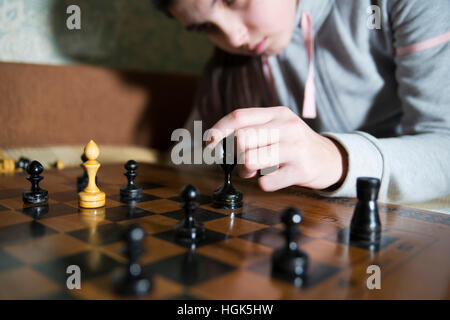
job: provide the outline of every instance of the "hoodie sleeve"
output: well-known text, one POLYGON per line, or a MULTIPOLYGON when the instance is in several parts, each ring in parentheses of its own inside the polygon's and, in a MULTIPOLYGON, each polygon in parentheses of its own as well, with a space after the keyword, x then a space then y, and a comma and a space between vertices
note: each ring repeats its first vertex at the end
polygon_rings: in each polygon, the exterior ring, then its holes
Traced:
POLYGON ((386 0, 395 53, 396 77, 403 115, 402 123, 403 135, 398 137, 378 139, 366 133, 358 132, 343 134, 325 133, 325 135, 339 142, 348 153, 349 166, 347 176, 344 182, 338 189, 331 192, 318 191, 325 196, 356 197, 356 178, 360 176, 371 176, 380 178, 382 182, 379 199, 386 202, 412 203, 426 201, 450 194, 450 77, 449 73, 450 53, 450 1, 446 0, 423 1, 419 0, 386 0))

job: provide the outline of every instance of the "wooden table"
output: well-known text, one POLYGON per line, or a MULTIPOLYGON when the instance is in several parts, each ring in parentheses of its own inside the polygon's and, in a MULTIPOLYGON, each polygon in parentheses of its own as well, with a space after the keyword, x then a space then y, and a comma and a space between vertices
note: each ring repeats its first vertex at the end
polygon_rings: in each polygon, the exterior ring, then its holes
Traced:
POLYGON ((0 177, 0 299, 120 299, 114 290, 114 283, 121 274, 127 260, 123 253, 122 229, 131 223, 138 223, 146 230, 145 251, 140 260, 143 268, 151 277, 155 289, 145 299, 444 299, 450 299, 450 216, 393 205, 380 204, 380 216, 384 231, 380 250, 371 250, 350 244, 346 236, 355 204, 355 199, 336 199, 322 198, 309 191, 295 187, 272 193, 265 193, 259 190, 255 180, 245 181, 235 177, 234 185, 244 193, 244 208, 233 212, 216 209, 211 206, 211 194, 223 181, 221 171, 185 170, 153 165, 141 165, 137 182, 145 188, 142 202, 132 207, 119 202, 119 187, 126 182, 123 165, 105 165, 100 168, 98 178, 100 188, 107 194, 106 207, 92 211, 78 209, 76 179, 82 169, 46 170, 41 186, 51 194, 48 207, 29 207, 22 205, 22 192, 30 187, 24 173, 0 177), (284 245, 280 215, 283 210, 291 205, 303 213, 299 247, 309 255, 310 265, 306 282, 299 286, 271 274, 271 254, 284 245), (196 218, 203 223, 207 231, 207 239, 193 249, 177 243, 174 237, 174 226, 184 217, 179 196, 180 189, 187 184, 194 184, 201 192, 196 218), (68 290, 66 286, 68 265, 78 265, 81 271, 81 289, 68 290), (379 265, 381 273, 381 289, 368 290, 367 285, 369 265, 379 265))

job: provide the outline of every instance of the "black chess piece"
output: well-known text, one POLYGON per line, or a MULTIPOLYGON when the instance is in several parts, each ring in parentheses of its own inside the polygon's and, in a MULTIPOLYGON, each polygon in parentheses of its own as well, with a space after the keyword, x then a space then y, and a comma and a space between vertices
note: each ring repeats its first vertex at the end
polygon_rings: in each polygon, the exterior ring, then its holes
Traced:
POLYGON ((182 207, 185 212, 185 218, 180 223, 176 225, 176 240, 183 243, 197 243, 205 238, 205 231, 204 226, 200 223, 196 222, 193 215, 199 204, 196 201, 199 193, 196 187, 191 185, 188 185, 183 188, 181 193, 181 197, 184 201, 182 207))
POLYGON ((135 160, 129 160, 124 166, 127 171, 123 174, 127 177, 128 181, 127 185, 120 188, 120 201, 126 203, 133 203, 140 202, 142 198, 142 187, 136 185, 134 181, 137 175, 137 171, 138 165, 135 160))
POLYGON ((358 200, 353 215, 350 226, 350 240, 355 241, 362 241, 372 243, 376 243, 380 241, 382 228, 378 212, 377 200, 381 182, 379 179, 370 177, 361 177, 357 179, 357 196, 358 200))
POLYGON ((302 216, 300 212, 294 208, 287 208, 282 214, 282 221, 285 226, 284 234, 286 238, 286 243, 284 247, 275 251, 272 256, 272 273, 275 275, 287 280, 292 281, 298 286, 303 286, 306 279, 308 267, 308 256, 304 251, 299 250, 297 241, 300 233, 297 227, 302 222, 302 216))
POLYGON ((218 189, 214 192, 213 197, 213 207, 222 209, 233 210, 241 208, 243 205, 243 194, 233 186, 231 179, 233 170, 236 165, 236 161, 234 156, 232 150, 227 150, 227 146, 226 139, 222 140, 223 156, 223 162, 221 165, 225 175, 224 178, 224 184, 218 189))
POLYGON ((40 175, 44 169, 42 165, 37 161, 32 161, 27 168, 27 173, 31 175, 27 178, 31 183, 31 189, 23 193, 23 199, 24 203, 29 204, 44 204, 48 202, 48 191, 40 188, 39 185, 40 181, 44 178, 40 175))
POLYGON ((138 263, 139 258, 144 251, 142 243, 145 237, 145 232, 143 228, 136 224, 134 224, 127 227, 123 235, 123 239, 126 243, 126 248, 125 253, 128 259, 127 269, 125 274, 116 285, 116 290, 120 295, 129 296, 142 296, 146 295, 151 291, 153 286, 151 278, 143 273, 142 266, 138 263))
POLYGON ((27 158, 23 157, 20 157, 18 161, 17 161, 15 165, 16 169, 20 169, 19 168, 25 171, 26 171, 27 168, 31 161, 27 158))
POLYGON ((87 173, 83 164, 88 160, 84 153, 83 153, 81 157, 82 162, 80 166, 81 166, 83 170, 83 174, 82 175, 77 177, 77 191, 80 192, 84 190, 88 184, 89 179, 87 173))

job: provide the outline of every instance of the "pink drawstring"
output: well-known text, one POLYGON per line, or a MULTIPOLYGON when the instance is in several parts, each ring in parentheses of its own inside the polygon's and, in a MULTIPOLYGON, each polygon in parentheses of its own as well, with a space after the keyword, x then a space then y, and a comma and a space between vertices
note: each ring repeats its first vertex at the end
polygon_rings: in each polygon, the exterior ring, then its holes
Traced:
MULTIPOLYGON (((307 50, 309 63, 309 67, 307 79, 305 86, 302 116, 303 118, 312 119, 316 118, 317 114, 316 110, 315 93, 315 87, 314 78, 315 74, 314 59, 314 32, 311 18, 309 13, 302 13, 301 25, 305 46, 307 50)), ((273 77, 267 55, 262 57, 264 75, 269 84, 274 104, 277 102, 275 96, 276 91, 273 77)))
POLYGON ((308 54, 309 64, 309 68, 307 80, 305 86, 303 107, 302 114, 302 118, 312 119, 316 118, 317 115, 315 97, 315 86, 314 79, 315 75, 314 52, 314 32, 311 17, 309 13, 303 13, 301 20, 301 27, 303 35, 305 46, 308 54))
POLYGON ((446 33, 431 39, 421 42, 397 48, 396 51, 397 55, 403 55, 412 53, 432 48, 439 45, 450 41, 450 32, 446 33))

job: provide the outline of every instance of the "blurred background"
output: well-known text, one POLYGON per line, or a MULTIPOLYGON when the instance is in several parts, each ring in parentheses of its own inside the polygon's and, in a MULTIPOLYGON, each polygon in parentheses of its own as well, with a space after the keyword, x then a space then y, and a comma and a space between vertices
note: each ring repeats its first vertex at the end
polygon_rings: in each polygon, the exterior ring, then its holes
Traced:
POLYGON ((63 158, 68 163, 74 156, 63 156, 75 147, 74 154, 91 139, 110 150, 114 147, 120 148, 122 155, 126 147, 134 152, 165 151, 170 147, 170 136, 173 130, 182 126, 190 112, 198 80, 204 65, 212 52, 212 47, 204 36, 185 32, 181 25, 153 8, 151 0, 0 0, 0 146, 4 156, 17 157, 32 152, 50 153, 46 156, 63 158), (67 13, 67 8, 72 5, 78 5, 81 15, 81 30, 69 30, 66 23, 74 12, 67 13))

